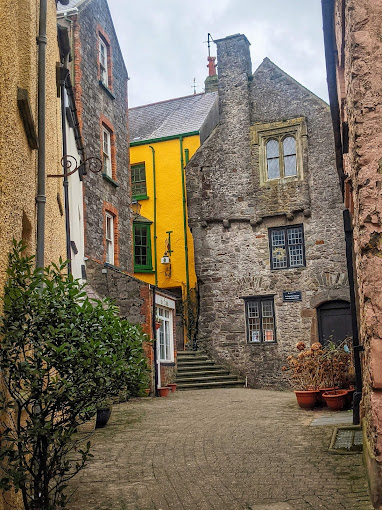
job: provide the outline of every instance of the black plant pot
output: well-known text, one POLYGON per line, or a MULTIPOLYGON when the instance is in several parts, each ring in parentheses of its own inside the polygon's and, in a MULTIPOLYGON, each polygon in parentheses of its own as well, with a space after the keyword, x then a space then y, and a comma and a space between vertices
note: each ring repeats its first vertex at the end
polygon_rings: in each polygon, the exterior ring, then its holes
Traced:
POLYGON ((105 427, 105 426, 109 420, 111 413, 111 407, 109 408, 105 408, 97 409, 96 426, 96 428, 100 428, 105 427))

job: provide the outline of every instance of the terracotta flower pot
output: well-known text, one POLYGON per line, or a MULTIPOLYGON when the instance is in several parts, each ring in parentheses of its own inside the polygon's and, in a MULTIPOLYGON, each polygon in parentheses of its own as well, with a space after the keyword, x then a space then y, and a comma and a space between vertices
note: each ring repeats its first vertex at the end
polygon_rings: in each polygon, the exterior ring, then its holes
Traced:
POLYGON ((176 390, 176 385, 177 387, 176 383, 170 383, 167 385, 171 390, 171 392, 175 392, 176 390))
POLYGON ((331 391, 324 393, 323 396, 328 406, 331 410, 341 410, 345 408, 346 402, 347 390, 331 390, 331 391))
POLYGON ((315 390, 310 390, 308 391, 295 391, 295 393, 299 406, 304 409, 311 409, 316 405, 317 401, 317 396, 319 392, 315 390))
POLYGON ((151 388, 147 388, 144 390, 146 395, 149 396, 151 390, 149 389, 151 388))
POLYGON ((318 401, 321 405, 326 406, 326 402, 323 396, 323 393, 326 393, 331 391, 335 389, 334 387, 328 387, 324 388, 319 388, 318 401))
POLYGON ((155 322, 155 326, 156 330, 160 329, 161 323, 162 322, 155 322))
POLYGON ((167 397, 169 393, 170 389, 169 387, 160 387, 159 389, 158 387, 159 396, 162 397, 167 397))

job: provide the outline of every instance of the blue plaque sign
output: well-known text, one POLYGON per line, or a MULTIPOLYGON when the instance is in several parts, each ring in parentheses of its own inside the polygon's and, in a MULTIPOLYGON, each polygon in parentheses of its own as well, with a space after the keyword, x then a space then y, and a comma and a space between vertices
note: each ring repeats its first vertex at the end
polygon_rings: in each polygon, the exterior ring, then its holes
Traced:
POLYGON ((300 291, 283 291, 283 300, 284 302, 297 301, 302 301, 302 292, 300 291))

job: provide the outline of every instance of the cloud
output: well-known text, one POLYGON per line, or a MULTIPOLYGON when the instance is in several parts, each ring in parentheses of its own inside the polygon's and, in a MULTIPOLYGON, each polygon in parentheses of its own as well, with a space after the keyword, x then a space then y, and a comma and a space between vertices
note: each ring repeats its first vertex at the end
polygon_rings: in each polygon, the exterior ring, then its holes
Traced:
MULTIPOLYGON (((302 84, 327 101, 327 96, 320 2, 316 0, 307 3, 300 0, 267 0, 195 0, 188 2, 177 0, 163 0, 159 3, 153 0, 141 0, 137 2, 121 0, 108 0, 120 44, 131 79, 129 83, 129 97, 130 107, 193 93, 193 80, 195 76, 197 92, 202 91, 207 73, 207 34, 211 33, 215 39, 238 33, 244 33, 251 43, 251 52, 254 70, 266 56, 302 84)), ((216 47, 212 44, 211 53, 216 55, 216 47)))

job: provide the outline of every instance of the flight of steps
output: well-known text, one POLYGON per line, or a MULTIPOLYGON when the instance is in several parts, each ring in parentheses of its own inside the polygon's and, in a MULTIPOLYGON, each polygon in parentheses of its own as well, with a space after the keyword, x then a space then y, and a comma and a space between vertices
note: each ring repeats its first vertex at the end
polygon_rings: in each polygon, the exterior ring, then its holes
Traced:
POLYGON ((177 369, 176 382, 178 390, 197 389, 203 389, 221 387, 242 387, 246 381, 240 379, 236 376, 230 374, 229 370, 225 369, 221 366, 217 365, 204 354, 197 351, 178 351, 177 356, 177 369))

